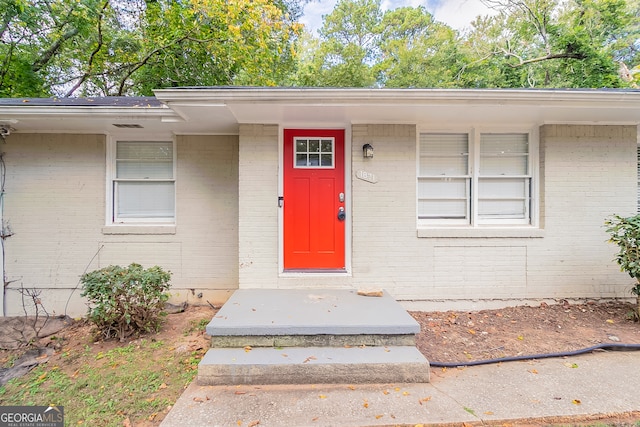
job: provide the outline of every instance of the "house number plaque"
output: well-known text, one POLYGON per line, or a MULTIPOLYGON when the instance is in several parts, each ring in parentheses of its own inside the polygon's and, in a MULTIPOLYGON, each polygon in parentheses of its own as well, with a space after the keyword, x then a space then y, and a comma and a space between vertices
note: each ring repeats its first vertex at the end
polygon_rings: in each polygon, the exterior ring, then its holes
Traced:
POLYGON ((356 177, 361 180, 372 183, 376 183, 379 181, 378 180, 375 174, 362 170, 358 170, 356 173, 356 177))

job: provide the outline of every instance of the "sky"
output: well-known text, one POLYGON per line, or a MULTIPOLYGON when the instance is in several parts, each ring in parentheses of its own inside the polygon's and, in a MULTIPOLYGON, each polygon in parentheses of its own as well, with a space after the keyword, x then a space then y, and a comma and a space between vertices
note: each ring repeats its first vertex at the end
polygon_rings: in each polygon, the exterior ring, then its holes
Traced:
MULTIPOLYGON (((495 14, 495 12, 488 8, 479 0, 382 0, 381 5, 383 11, 400 7, 407 6, 416 7, 422 5, 434 16, 436 20, 443 22, 455 29, 462 30, 466 27, 479 15, 495 14)), ((300 19, 310 31, 314 33, 322 25, 322 15, 330 14, 338 0, 311 0, 305 7, 304 16, 300 19)))

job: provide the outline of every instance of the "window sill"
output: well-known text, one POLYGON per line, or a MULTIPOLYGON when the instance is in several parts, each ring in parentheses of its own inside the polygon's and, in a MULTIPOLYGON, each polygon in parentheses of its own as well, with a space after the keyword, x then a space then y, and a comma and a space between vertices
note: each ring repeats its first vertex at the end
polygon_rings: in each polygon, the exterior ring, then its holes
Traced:
POLYGON ((498 228, 494 227, 490 228, 474 227, 476 228, 466 227, 464 228, 427 228, 417 230, 417 237, 422 238, 542 238, 546 235, 544 229, 534 228, 530 227, 498 228))
POLYGON ((102 234, 107 235, 172 235, 176 234, 176 225, 110 225, 102 227, 102 234))

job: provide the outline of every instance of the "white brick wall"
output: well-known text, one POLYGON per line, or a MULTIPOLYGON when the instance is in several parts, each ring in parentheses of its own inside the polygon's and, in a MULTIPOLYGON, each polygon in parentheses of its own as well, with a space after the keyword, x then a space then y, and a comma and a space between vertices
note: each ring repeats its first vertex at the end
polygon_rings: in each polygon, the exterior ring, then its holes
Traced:
POLYGON ((439 301, 520 300, 538 299, 627 297, 630 280, 612 261, 615 248, 608 244, 603 225, 605 218, 613 213, 634 214, 636 183, 636 128, 632 126, 546 126, 541 129, 541 207, 544 238, 416 238, 415 201, 416 146, 414 127, 393 125, 358 125, 353 127, 353 170, 362 169, 377 175, 379 182, 375 184, 353 179, 353 286, 377 285, 386 288, 399 299, 439 301), (363 143, 371 143, 375 149, 375 159, 363 161, 360 151, 363 143))
MULTIPOLYGON (((543 126, 540 131, 540 186, 542 237, 488 237, 430 238, 418 237, 416 227, 416 127, 412 125, 353 125, 346 161, 352 166, 346 185, 350 199, 352 275, 291 277, 279 275, 280 211, 278 207, 281 142, 277 125, 240 125, 240 136, 182 136, 177 139, 177 224, 175 234, 103 234, 105 203, 105 137, 100 135, 11 135, 3 149, 7 166, 4 216, 15 235, 5 240, 6 276, 10 282, 6 300, 7 314, 23 313, 16 287, 41 288, 43 304, 51 311, 61 313, 82 272, 111 264, 158 264, 174 272, 172 283, 176 299, 194 302, 224 300, 239 283, 242 288, 335 287, 383 287, 401 300, 442 301, 446 308, 463 301, 517 301, 568 298, 626 297, 631 280, 611 261, 616 248, 608 244, 603 222, 611 213, 634 214, 636 205, 636 126, 543 126), (355 178, 359 169, 377 175, 377 184, 355 178), (361 149, 366 142, 374 145, 375 159, 363 159, 361 149)), ((83 314, 84 306, 77 289, 70 300, 68 315, 83 314)))
MULTIPOLYGON (((175 234, 102 234, 105 221, 105 137, 100 135, 29 135, 13 134, 4 147, 7 168, 4 218, 10 224, 15 235, 5 240, 6 279, 13 281, 7 294, 7 314, 22 314, 22 306, 18 293, 13 289, 22 285, 27 288, 37 287, 42 289, 42 300, 48 310, 61 314, 84 269, 92 270, 111 264, 127 265, 137 261, 147 267, 156 264, 172 271, 172 292, 177 301, 203 302, 207 300, 217 302, 223 301, 238 284, 237 256, 238 252, 237 227, 238 208, 237 189, 238 142, 236 136, 183 136, 177 138, 177 224, 175 234), (203 298, 196 297, 202 291, 203 298)), ((86 310, 78 288, 72 295, 67 314, 80 316, 86 310)))
POLYGON ((278 174, 279 155, 278 144, 278 125, 240 125, 239 171, 239 278, 240 288, 251 288, 276 287, 278 272, 278 174))

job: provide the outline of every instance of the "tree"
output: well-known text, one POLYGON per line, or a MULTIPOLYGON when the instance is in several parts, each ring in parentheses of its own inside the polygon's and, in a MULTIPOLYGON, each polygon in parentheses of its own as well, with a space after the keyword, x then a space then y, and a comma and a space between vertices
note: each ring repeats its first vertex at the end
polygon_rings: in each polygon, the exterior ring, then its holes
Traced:
POLYGON ((454 85, 456 72, 460 65, 460 56, 457 46, 458 42, 456 32, 444 24, 434 21, 432 15, 422 7, 413 8, 406 7, 388 11, 384 15, 380 26, 381 30, 380 43, 381 59, 377 66, 379 84, 389 87, 450 87, 454 85))
POLYGON ((308 34, 303 40, 300 49, 302 53, 298 68, 296 84, 306 86, 363 87, 450 87, 458 67, 457 36, 453 30, 444 24, 436 22, 424 7, 415 8, 407 7, 381 12, 380 0, 342 0, 336 6, 332 13, 326 16, 318 40, 308 34))
POLYGON ((502 13, 496 17, 476 21, 472 31, 466 38, 468 62, 463 71, 472 73, 466 76, 461 73, 461 81, 464 86, 499 87, 623 87, 629 84, 620 75, 620 63, 625 60, 625 49, 637 42, 637 28, 638 16, 633 15, 624 0, 571 0, 564 2, 556 0, 482 0, 502 13), (478 86, 476 79, 482 69, 489 71, 490 79, 484 79, 478 86))
POLYGON ((136 95, 149 95, 154 88, 173 86, 247 84, 262 85, 278 85, 289 74, 294 62, 294 44, 302 26, 296 22, 299 2, 294 0, 184 0, 0 0, 0 55, 0 96, 136 95))
POLYGON ((382 14, 380 7, 380 0, 340 0, 336 5, 332 13, 324 17, 324 22, 320 32, 320 40, 316 41, 308 34, 302 45, 313 50, 302 58, 295 81, 296 85, 307 86, 360 87, 370 87, 376 85, 375 71, 373 67, 378 57, 379 26, 382 14))

